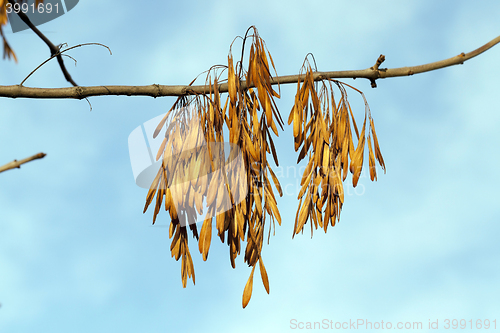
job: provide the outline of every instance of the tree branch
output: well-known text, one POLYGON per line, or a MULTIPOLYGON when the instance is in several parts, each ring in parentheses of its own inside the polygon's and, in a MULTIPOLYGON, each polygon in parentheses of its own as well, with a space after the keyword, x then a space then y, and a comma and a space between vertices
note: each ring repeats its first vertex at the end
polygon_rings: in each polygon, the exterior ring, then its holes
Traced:
MULTIPOLYGON (((57 55, 57 60, 66 80, 74 86, 78 86, 74 81, 69 73, 66 68, 61 54, 58 54, 60 49, 56 46, 31 22, 26 14, 19 10, 17 13, 21 20, 37 35, 44 41, 49 48, 52 56, 57 55)), ((13 7, 16 1, 14 0, 8 0, 13 7)))
POLYGON ((19 161, 15 160, 6 164, 2 166, 0 166, 0 173, 8 170, 16 168, 20 168, 21 165, 34 160, 43 158, 47 155, 44 153, 39 153, 37 154, 19 161))
MULTIPOLYGON (((155 84, 146 86, 94 86, 84 87, 80 86, 65 88, 32 88, 18 85, 6 86, 0 86, 0 97, 19 98, 36 98, 81 99, 93 96, 120 95, 133 96, 149 96, 153 97, 176 96, 200 94, 208 93, 207 88, 203 85, 194 86, 178 85, 162 85, 155 84)), ((324 72, 317 72, 313 75, 315 81, 326 79, 349 78, 365 78, 371 81, 372 87, 376 87, 375 80, 384 78, 406 76, 435 70, 463 63, 468 60, 484 52, 500 42, 500 35, 486 44, 477 49, 466 54, 462 53, 454 57, 439 61, 417 66, 394 68, 390 69, 384 68, 378 68, 385 58, 382 54, 374 66, 363 70, 355 70, 324 72)), ((279 76, 272 79, 271 84, 288 84, 297 83, 299 77, 302 81, 306 75, 289 75, 287 76, 279 76)), ((228 87, 227 83, 222 83, 219 87, 219 92, 228 92, 228 87)), ((247 88, 246 82, 242 80, 241 84, 242 88, 247 88)))

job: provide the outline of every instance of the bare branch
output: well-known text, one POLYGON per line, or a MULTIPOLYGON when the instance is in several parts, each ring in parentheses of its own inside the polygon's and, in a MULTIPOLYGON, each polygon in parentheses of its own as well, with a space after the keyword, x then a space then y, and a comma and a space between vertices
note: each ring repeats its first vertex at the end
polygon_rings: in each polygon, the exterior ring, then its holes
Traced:
MULTIPOLYGON (((194 86, 180 85, 163 85, 154 84, 146 86, 94 86, 84 87, 80 86, 65 88, 31 88, 18 85, 6 86, 0 86, 0 97, 19 98, 36 98, 81 99, 93 96, 122 95, 131 96, 149 96, 153 97, 176 96, 203 94, 208 93, 207 88, 203 85, 194 86)), ((394 68, 390 69, 376 67, 382 63, 380 56, 375 65, 369 69, 326 72, 316 72, 312 75, 315 81, 326 79, 351 78, 365 78, 370 80, 373 86, 375 80, 384 78, 406 76, 435 70, 463 63, 468 60, 484 52, 500 42, 500 35, 488 43, 473 51, 466 54, 462 53, 454 57, 439 61, 418 66, 394 68)), ((299 79, 303 80, 305 75, 291 75, 275 77, 271 80, 271 84, 289 84, 296 83, 299 79)), ((219 87, 219 92, 228 92, 228 83, 222 83, 219 87)), ((242 80, 241 85, 243 89, 247 88, 246 82, 242 80)))
MULTIPOLYGON (((52 43, 29 19, 27 15, 21 11, 18 11, 17 13, 21 20, 36 34, 44 41, 49 48, 52 56, 56 55, 59 51, 59 48, 52 43)), ((78 86, 74 81, 69 73, 66 68, 61 54, 58 54, 57 57, 58 62, 66 80, 74 86, 78 86)), ((8 0, 11 5, 12 3, 12 7, 17 2, 14 0, 8 0)))
POLYGON ((43 158, 47 155, 44 153, 39 153, 37 154, 32 156, 21 160, 19 161, 15 160, 6 164, 2 166, 0 166, 0 173, 8 170, 16 168, 20 168, 21 165, 34 160, 43 158))

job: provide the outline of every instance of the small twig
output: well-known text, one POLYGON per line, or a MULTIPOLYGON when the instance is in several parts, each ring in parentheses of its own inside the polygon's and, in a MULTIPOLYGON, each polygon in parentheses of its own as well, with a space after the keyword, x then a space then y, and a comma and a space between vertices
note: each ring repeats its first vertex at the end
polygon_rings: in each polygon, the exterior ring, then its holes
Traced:
MULTIPOLYGON (((0 97, 22 98, 54 98, 81 99, 93 96, 121 95, 132 96, 149 96, 153 97, 174 96, 182 96, 203 94, 207 91, 204 85, 193 86, 185 85, 159 85, 137 86, 99 86, 79 87, 57 88, 34 88, 17 85, 0 86, 0 97)), ((376 70, 372 68, 368 68, 363 70, 355 70, 324 72, 314 72, 313 77, 314 81, 326 79, 355 78, 365 78, 371 80, 405 76, 431 71, 455 65, 462 64, 466 61, 484 52, 500 42, 500 35, 488 43, 473 51, 466 54, 462 53, 454 57, 439 61, 418 66, 394 68, 390 69, 385 68, 376 70)), ((282 84, 296 84, 299 80, 304 80, 305 74, 300 75, 276 76, 270 80, 271 85, 282 84)), ((219 92, 224 93, 228 91, 228 82, 219 85, 219 92)), ((244 89, 250 88, 245 81, 241 81, 241 88, 244 89)))
POLYGON ((21 160, 19 161, 15 160, 6 164, 2 166, 0 166, 0 173, 8 170, 16 168, 20 168, 21 165, 34 160, 43 158, 47 155, 44 153, 39 153, 37 154, 32 156, 21 160))
MULTIPOLYGON (((56 53, 59 53, 59 48, 52 43, 30 20, 26 14, 19 10, 17 13, 21 20, 36 34, 44 41, 49 48, 52 56, 56 55, 60 67, 64 75, 65 79, 69 82, 74 86, 79 86, 74 81, 64 65, 64 62, 61 55, 56 53)), ((13 7, 17 2, 14 0, 8 0, 13 7)))
MULTIPOLYGON (((63 50, 59 49, 58 52, 47 59, 34 69, 20 84, 21 87, 25 81, 36 71, 45 64, 52 59, 60 56, 65 52, 75 48, 84 46, 93 45, 99 45, 104 47, 108 49, 111 55, 112 53, 109 47, 105 45, 98 43, 86 43, 82 44, 79 44, 75 46, 70 47, 63 50)), ((76 60, 70 56, 66 55, 64 55, 70 57, 71 59, 75 61, 75 65, 76 64, 76 60)))
POLYGON ((306 56, 305 58, 304 65, 306 60, 309 64, 308 57, 310 55, 312 57, 314 65, 314 72, 317 72, 318 70, 316 61, 314 56, 313 53, 309 52, 306 56))
POLYGON ((92 106, 88 98, 86 96, 85 99, 88 103, 90 108, 90 111, 92 111, 92 106))
POLYGON ((375 64, 372 68, 372 69, 377 70, 378 70, 380 65, 385 61, 385 56, 381 54, 377 60, 375 64))
MULTIPOLYGON (((381 54, 377 60, 374 66, 370 68, 373 69, 374 71, 378 71, 379 70, 379 66, 385 61, 385 56, 381 54)), ((372 89, 377 87, 375 79, 370 79, 372 89)))
POLYGON ((241 57, 240 62, 240 66, 238 76, 240 78, 242 77, 243 61, 245 46, 246 39, 250 37, 253 37, 253 35, 249 36, 248 35, 249 31, 250 33, 250 29, 253 29, 255 35, 256 29, 256 27, 254 26, 250 26, 247 30, 243 39, 242 46, 241 57))

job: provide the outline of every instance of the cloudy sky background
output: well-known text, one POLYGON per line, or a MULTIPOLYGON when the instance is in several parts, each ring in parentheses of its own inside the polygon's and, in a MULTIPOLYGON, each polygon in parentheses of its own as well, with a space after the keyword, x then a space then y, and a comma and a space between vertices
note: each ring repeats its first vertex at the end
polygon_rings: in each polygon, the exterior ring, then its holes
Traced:
MULTIPOLYGON (((427 322, 438 320, 443 331, 445 319, 496 319, 499 330, 500 264, 498 187, 500 106, 496 97, 500 88, 499 46, 461 65, 411 77, 380 80, 373 90, 367 80, 345 80, 365 93, 371 108, 387 169, 374 184, 365 176, 354 191, 346 180, 347 195, 340 223, 326 234, 318 230, 311 240, 309 231, 291 239, 296 208, 297 178, 291 171, 296 161, 291 130, 287 128, 277 140, 280 164, 284 169, 280 182, 294 192, 278 200, 283 222, 262 252, 270 280, 271 294, 267 295, 256 270, 252 300, 246 309, 241 309, 241 295, 250 271, 239 256, 236 269, 230 267, 227 247, 213 236, 208 262, 203 262, 194 242, 190 242, 196 273, 196 285, 182 289, 179 263, 170 257, 167 213, 160 214, 159 226, 151 226, 152 211, 142 214, 146 191, 134 184, 126 140, 134 128, 169 109, 175 98, 123 97, 91 97, 92 111, 86 101, 56 100, 0 99, 0 164, 45 151, 46 157, 0 175, 0 332, 245 332, 290 331, 290 321, 343 321, 366 319, 375 322, 427 322)), ((71 51, 78 64, 65 61, 75 81, 81 85, 109 85, 186 84, 212 65, 226 63, 230 42, 253 24, 267 43, 280 75, 296 74, 308 52, 313 52, 320 70, 364 69, 373 65, 380 54, 387 56, 383 67, 419 65, 473 50, 500 34, 500 2, 440 1, 262 1, 108 2, 83 0, 70 13, 39 27, 55 44, 97 42, 109 45, 114 55, 96 45, 71 51)), ((0 85, 17 84, 50 54, 45 45, 30 31, 12 34, 6 26, 6 35, 20 62, 0 62, 0 85)), ((38 87, 68 87, 55 61, 38 70, 25 84, 38 87)), ((278 106, 284 119, 288 118, 296 86, 284 86, 278 106)), ((359 120, 363 115, 362 100, 356 93, 349 94, 359 120)))

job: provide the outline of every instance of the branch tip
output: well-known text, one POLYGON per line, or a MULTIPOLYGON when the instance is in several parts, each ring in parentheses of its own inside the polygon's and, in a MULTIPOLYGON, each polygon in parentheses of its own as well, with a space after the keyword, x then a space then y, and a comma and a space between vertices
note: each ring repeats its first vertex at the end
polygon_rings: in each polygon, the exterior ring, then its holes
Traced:
POLYGON ((385 61, 385 57, 382 53, 378 58, 375 64, 372 68, 373 70, 377 71, 379 70, 379 66, 385 61))
POLYGON ((8 170, 21 167, 21 165, 34 160, 43 158, 47 155, 45 153, 41 152, 30 157, 23 159, 19 161, 15 159, 13 161, 2 166, 0 166, 0 173, 8 170))

